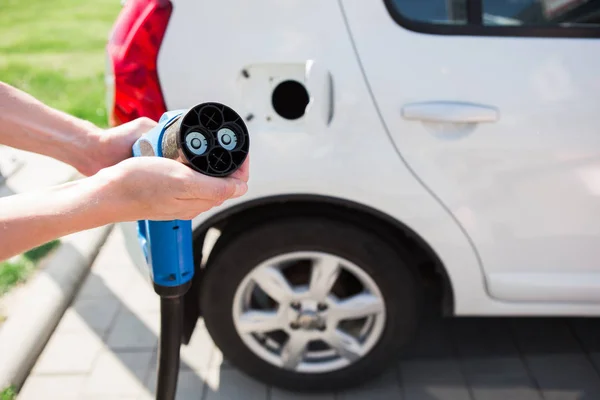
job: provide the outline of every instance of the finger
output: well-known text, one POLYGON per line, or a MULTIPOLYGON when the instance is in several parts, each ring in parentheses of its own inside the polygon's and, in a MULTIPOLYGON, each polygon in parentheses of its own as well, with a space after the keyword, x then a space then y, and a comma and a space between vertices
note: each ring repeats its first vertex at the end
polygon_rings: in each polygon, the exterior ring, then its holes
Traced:
POLYGON ((188 191, 192 198, 214 201, 223 201, 233 197, 237 197, 243 195, 247 189, 246 183, 238 179, 232 177, 222 178, 209 177, 198 173, 194 173, 189 183, 188 191))
POLYGON ((249 170, 250 156, 248 155, 246 159, 239 169, 234 172, 231 176, 231 177, 242 180, 242 181, 247 182, 248 182, 249 178, 249 170))
POLYGON ((133 121, 137 123, 137 128, 143 132, 144 132, 153 128, 158 124, 157 122, 147 117, 140 117, 133 121))
POLYGON ((219 202, 203 200, 195 200, 191 199, 189 200, 185 200, 179 203, 180 207, 179 209, 173 217, 173 218, 189 220, 193 219, 199 215, 221 205, 224 202, 219 202))
POLYGON ((183 212, 183 216, 190 220, 195 218, 199 215, 210 210, 217 205, 213 201, 198 200, 187 200, 185 205, 185 209, 183 212))
POLYGON ((242 180, 238 180, 236 184, 236 190, 232 196, 231 198, 235 198, 240 197, 247 193, 248 187, 248 186, 246 182, 242 180))

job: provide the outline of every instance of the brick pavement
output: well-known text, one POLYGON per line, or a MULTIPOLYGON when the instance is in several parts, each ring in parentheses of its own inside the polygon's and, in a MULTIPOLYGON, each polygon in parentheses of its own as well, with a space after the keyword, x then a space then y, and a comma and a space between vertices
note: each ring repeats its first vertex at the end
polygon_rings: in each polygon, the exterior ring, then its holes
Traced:
MULTIPOLYGON (((183 348, 178 400, 287 400, 298 399, 331 400, 386 399, 421 400, 528 400, 533 399, 560 400, 600 400, 600 322, 596 319, 476 319, 442 320, 431 316, 415 345, 386 375, 366 387, 342 393, 302 396, 267 387, 249 378, 227 365, 200 322, 190 345, 183 348)), ((115 229, 94 265, 91 274, 50 340, 19 395, 18 400, 153 399, 159 315, 158 298, 136 270, 127 257, 120 230, 115 229)))

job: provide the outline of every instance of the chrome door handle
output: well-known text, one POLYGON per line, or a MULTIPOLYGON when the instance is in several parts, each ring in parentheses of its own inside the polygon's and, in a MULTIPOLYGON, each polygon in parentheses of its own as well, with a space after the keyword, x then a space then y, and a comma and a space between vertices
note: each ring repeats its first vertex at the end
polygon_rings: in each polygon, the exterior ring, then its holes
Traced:
POLYGON ((404 106, 401 111, 403 118, 407 120, 417 120, 425 122, 448 123, 475 123, 494 122, 498 120, 499 116, 499 111, 494 107, 471 103, 443 101, 433 101, 431 102, 412 103, 404 106))

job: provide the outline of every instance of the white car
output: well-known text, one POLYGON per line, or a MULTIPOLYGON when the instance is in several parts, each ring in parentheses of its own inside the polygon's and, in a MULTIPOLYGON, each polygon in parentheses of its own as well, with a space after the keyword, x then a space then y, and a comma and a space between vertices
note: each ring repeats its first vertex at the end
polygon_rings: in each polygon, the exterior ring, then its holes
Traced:
MULTIPOLYGON (((444 316, 600 316, 600 2, 580 0, 370 0, 252 0, 128 0, 117 22, 107 48, 111 119, 114 125, 144 115, 156 119, 166 110, 187 108, 208 100, 228 104, 245 118, 250 133, 251 175, 248 194, 194 218, 196 267, 193 287, 187 295, 185 340, 189 339, 199 316, 230 363, 263 382, 294 390, 344 389, 375 377, 412 344, 425 302, 433 303, 444 316)), ((145 267, 133 222, 123 226, 132 255, 143 271, 145 267)))

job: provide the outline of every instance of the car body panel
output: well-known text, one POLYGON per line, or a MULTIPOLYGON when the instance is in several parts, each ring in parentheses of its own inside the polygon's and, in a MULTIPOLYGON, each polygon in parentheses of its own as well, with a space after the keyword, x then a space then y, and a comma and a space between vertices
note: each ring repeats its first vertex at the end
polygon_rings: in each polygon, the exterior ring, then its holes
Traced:
POLYGON ((354 41, 376 102, 399 152, 427 187, 435 193, 468 234, 480 255, 490 293, 495 298, 508 301, 566 302, 598 304, 600 297, 600 138, 597 120, 600 110, 600 39, 454 36, 416 33, 393 21, 383 1, 342 0, 354 41))

